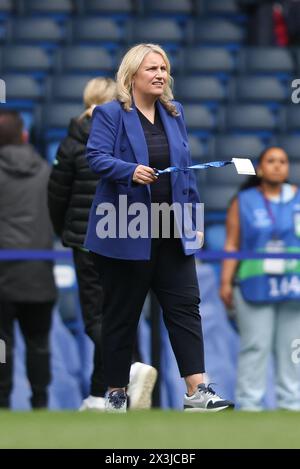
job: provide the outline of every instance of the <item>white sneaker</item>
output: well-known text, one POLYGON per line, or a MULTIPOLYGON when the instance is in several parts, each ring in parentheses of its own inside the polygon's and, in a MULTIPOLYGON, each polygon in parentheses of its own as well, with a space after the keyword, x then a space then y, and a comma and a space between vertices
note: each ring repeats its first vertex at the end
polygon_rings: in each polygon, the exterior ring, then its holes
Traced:
POLYGON ((131 366, 130 375, 130 381, 128 386, 127 393, 129 397, 130 407, 132 409, 147 409, 151 408, 152 398, 152 393, 157 377, 157 370, 153 367, 144 363, 136 362, 131 366))
POLYGON ((104 411, 105 411, 105 398, 103 397, 96 397, 91 395, 84 399, 79 409, 79 411, 91 410, 104 411))

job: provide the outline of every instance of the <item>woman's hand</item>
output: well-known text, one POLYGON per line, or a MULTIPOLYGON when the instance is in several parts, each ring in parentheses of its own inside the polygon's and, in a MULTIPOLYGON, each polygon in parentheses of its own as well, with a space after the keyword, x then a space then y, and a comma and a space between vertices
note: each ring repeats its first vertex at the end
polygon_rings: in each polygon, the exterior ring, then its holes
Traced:
POLYGON ((132 178, 133 182, 141 184, 150 184, 156 181, 158 178, 155 174, 155 173, 154 169, 147 166, 142 165, 138 165, 135 170, 132 178))
POLYGON ((220 291, 220 296, 226 307, 230 309, 233 308, 233 287, 231 284, 227 283, 225 284, 221 284, 220 291))

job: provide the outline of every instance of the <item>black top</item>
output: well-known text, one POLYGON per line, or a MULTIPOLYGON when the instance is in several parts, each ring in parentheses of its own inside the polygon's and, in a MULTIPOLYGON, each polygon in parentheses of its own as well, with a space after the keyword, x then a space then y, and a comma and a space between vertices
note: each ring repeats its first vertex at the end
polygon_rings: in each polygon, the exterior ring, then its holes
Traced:
MULTIPOLYGON (((137 109, 138 113, 145 136, 149 155, 149 166, 156 169, 164 169, 170 166, 170 157, 169 146, 167 138, 158 110, 156 108, 154 125, 137 109)), ((151 202, 158 203, 166 202, 170 204, 172 203, 172 196, 170 178, 170 174, 167 173, 160 176, 157 181, 150 185, 151 191, 151 202)))

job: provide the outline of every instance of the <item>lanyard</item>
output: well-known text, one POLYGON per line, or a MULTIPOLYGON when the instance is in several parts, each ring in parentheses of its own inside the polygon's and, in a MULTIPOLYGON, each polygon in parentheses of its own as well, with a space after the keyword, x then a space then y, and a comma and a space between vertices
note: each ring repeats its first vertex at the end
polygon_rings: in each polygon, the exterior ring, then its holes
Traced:
POLYGON ((165 173, 170 173, 174 172, 185 171, 195 169, 205 169, 211 167, 217 167, 215 168, 223 167, 229 164, 233 164, 233 161, 229 160, 227 161, 217 161, 194 165, 183 168, 175 167, 176 166, 166 168, 166 169, 161 170, 155 169, 155 175, 158 176, 165 173))
MULTIPOLYGON (((265 196, 265 194, 261 188, 258 190, 261 192, 266 210, 272 223, 273 227, 272 237, 275 239, 279 239, 278 232, 277 221, 271 206, 270 200, 265 196)), ((282 189, 281 188, 279 203, 279 211, 277 212, 281 212, 283 199, 282 189)), ((277 213, 277 218, 280 222, 281 216, 280 218, 280 213, 277 213)))

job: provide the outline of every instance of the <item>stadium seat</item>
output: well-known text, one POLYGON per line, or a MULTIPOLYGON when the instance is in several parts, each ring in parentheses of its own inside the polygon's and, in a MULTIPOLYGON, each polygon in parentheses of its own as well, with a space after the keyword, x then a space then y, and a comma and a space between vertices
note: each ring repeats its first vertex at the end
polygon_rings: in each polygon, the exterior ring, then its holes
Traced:
POLYGON ((284 124, 286 132, 288 132, 295 133, 300 132, 300 108, 297 104, 292 104, 288 106, 283 110, 284 122, 284 124))
POLYGON ((7 74, 2 77, 6 84, 7 103, 9 104, 12 100, 28 100, 33 101, 40 100, 43 96, 43 91, 41 86, 35 79, 30 76, 26 75, 12 74, 7 74))
POLYGON ((66 129, 68 126, 71 118, 78 116, 82 113, 84 109, 82 104, 69 103, 63 102, 58 103, 52 103, 44 106, 42 120, 42 125, 44 130, 59 129, 66 129))
POLYGON ((278 79, 274 77, 261 77, 245 76, 240 78, 236 79, 235 84, 233 81, 234 97, 237 101, 258 102, 283 102, 287 100, 289 88, 278 79))
POLYGON ((113 73, 116 67, 114 59, 110 53, 104 48, 92 46, 82 46, 69 46, 61 49, 59 55, 59 67, 60 71, 69 72, 77 72, 86 73, 93 72, 106 73, 108 72, 113 73))
MULTIPOLYGON (((228 207, 231 200, 237 192, 237 186, 223 185, 218 184, 214 186, 210 186, 206 185, 202 192, 202 198, 204 202, 206 211, 225 211, 228 207)), ((222 171, 223 167, 218 171, 222 171)), ((236 169, 230 168, 234 171, 236 169)))
POLYGON ((175 45, 178 45, 183 42, 184 36, 183 31, 180 25, 173 19, 152 18, 148 19, 140 19, 132 21, 130 25, 130 42, 135 44, 141 42, 149 42, 163 44, 167 43, 175 45))
POLYGON ((278 128, 278 122, 275 115, 269 107, 263 105, 247 104, 240 104, 227 107, 224 118, 224 130, 233 131, 240 130, 249 131, 264 130, 272 132, 278 128))
POLYGON ((237 135, 233 136, 225 135, 218 135, 212 143, 211 148, 211 159, 216 160, 230 160, 234 157, 240 157, 249 158, 254 160, 258 157, 265 147, 265 146, 259 138, 255 136, 249 135, 237 135))
POLYGON ((61 15, 71 15, 73 11, 73 4, 72 0, 24 0, 20 2, 21 5, 22 13, 29 15, 35 14, 42 15, 46 14, 47 15, 57 14, 61 15))
POLYGON ((27 17, 20 19, 15 19, 12 26, 12 37, 15 42, 24 44, 41 42, 54 43, 58 43, 62 42, 65 38, 65 34, 64 29, 58 22, 53 19, 47 18, 37 18, 27 17))
POLYGON ((184 68, 184 73, 212 73, 223 72, 228 74, 235 72, 235 66, 234 59, 231 53, 224 48, 220 47, 192 47, 182 51, 184 68))
POLYGON ((300 185, 300 163, 298 162, 292 162, 290 163, 289 174, 289 182, 298 186, 300 185))
POLYGON ((63 100, 65 101, 82 102, 83 91, 85 86, 92 76, 88 75, 60 75, 51 79, 51 83, 48 83, 48 87, 49 96, 48 96, 50 100, 58 101, 63 100))
POLYGON ((195 163, 198 162, 205 162, 207 158, 207 150, 203 142, 196 136, 192 134, 188 134, 188 141, 192 159, 195 163))
POLYGON ((196 104, 184 104, 184 116, 186 125, 189 130, 197 130, 199 129, 209 131, 213 131, 216 127, 216 118, 210 110, 206 107, 202 105, 196 104))
POLYGON ((52 60, 51 58, 44 49, 38 46, 21 46, 8 46, 4 48, 3 55, 3 68, 8 72, 23 71, 21 72, 38 71, 48 72, 52 67, 52 60))
POLYGON ((97 14, 101 15, 105 14, 112 15, 128 15, 135 12, 136 5, 134 0, 108 0, 110 1, 104 0, 81 0, 77 2, 80 6, 80 10, 84 13, 89 14, 97 14))
POLYGON ((175 97, 181 100, 197 102, 198 101, 224 101, 226 98, 226 90, 221 81, 214 77, 187 76, 184 78, 177 78, 175 82, 175 97))
POLYGON ((204 14, 211 15, 220 15, 224 16, 229 15, 236 15, 240 13, 237 0, 195 0, 197 12, 202 15, 204 14))
POLYGON ((165 14, 169 16, 173 15, 184 16, 190 15, 193 11, 193 6, 191 0, 153 0, 149 1, 143 1, 144 12, 146 15, 165 14))
POLYGON ((194 30, 193 34, 195 43, 203 45, 208 44, 238 44, 242 42, 244 38, 244 31, 242 27, 230 21, 223 19, 215 19, 208 18, 204 19, 201 19, 194 22, 194 30))
POLYGON ((0 17, 5 17, 11 13, 13 12, 14 6, 13 0, 0 0, 0 17))
POLYGON ((115 46, 124 40, 121 27, 112 19, 108 18, 86 17, 82 18, 73 20, 73 24, 72 31, 73 41, 77 43, 115 43, 115 46))
POLYGON ((299 160, 300 162, 300 135, 283 135, 278 137, 277 142, 278 146, 282 147, 287 153, 290 159, 293 160, 299 160))
POLYGON ((281 73, 292 74, 294 70, 294 65, 291 51, 286 48, 274 47, 258 47, 254 48, 248 48, 242 49, 239 53, 239 68, 242 73, 247 73, 256 74, 262 73, 266 74, 273 73, 281 73))
POLYGON ((234 186, 237 188, 246 180, 248 176, 239 175, 235 169, 234 165, 229 165, 222 168, 208 168, 206 176, 206 181, 207 187, 227 185, 227 184, 234 188, 234 186))

